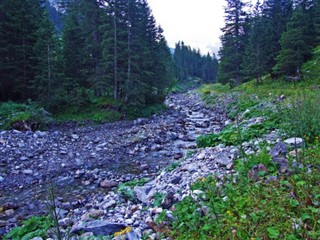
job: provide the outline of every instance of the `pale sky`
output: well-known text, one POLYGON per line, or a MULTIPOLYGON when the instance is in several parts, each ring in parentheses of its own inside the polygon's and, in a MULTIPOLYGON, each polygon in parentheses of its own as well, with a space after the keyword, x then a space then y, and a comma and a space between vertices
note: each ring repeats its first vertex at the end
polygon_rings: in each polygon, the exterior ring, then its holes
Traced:
POLYGON ((200 49, 202 54, 218 52, 220 45, 220 40, 219 38, 222 34, 220 29, 224 26, 224 6, 227 4, 225 0, 149 0, 149 5, 157 22, 164 30, 164 34, 170 47, 174 48, 176 43, 179 41, 184 41, 185 45, 189 45, 193 48, 200 49))

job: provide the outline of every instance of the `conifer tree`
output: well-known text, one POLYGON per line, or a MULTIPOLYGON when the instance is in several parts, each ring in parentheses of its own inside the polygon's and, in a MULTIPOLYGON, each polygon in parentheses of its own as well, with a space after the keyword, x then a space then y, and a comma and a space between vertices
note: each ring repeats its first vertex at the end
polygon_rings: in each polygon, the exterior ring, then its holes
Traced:
POLYGON ((312 34, 310 31, 310 27, 309 23, 312 22, 311 15, 311 2, 304 0, 302 1, 296 2, 296 7, 292 17, 289 21, 287 25, 287 30, 283 33, 280 41, 281 47, 279 54, 276 59, 278 64, 272 69, 279 74, 284 74, 295 75, 300 76, 302 64, 311 57, 312 43, 311 45, 312 39, 311 41, 312 34))
POLYGON ((221 38, 222 46, 219 53, 220 57, 220 67, 219 82, 226 83, 233 83, 237 85, 241 84, 241 65, 243 60, 244 50, 244 43, 246 19, 246 14, 244 11, 244 9, 247 4, 240 0, 227 0, 227 6, 225 9, 225 26, 223 29, 222 27, 223 35, 221 38))
POLYGON ((41 13, 38 1, 34 0, 18 0, 14 1, 6 0, 0 1, 1 11, 0 34, 1 43, 0 56, 1 94, 0 99, 22 100, 34 97, 32 86, 32 80, 34 80, 36 63, 34 57, 34 46, 37 40, 35 34, 38 29, 38 25, 41 20, 41 13))
POLYGON ((276 63, 276 58, 281 48, 280 40, 283 32, 286 30, 287 23, 291 17, 292 13, 292 0, 265 0, 262 6, 262 13, 265 20, 264 24, 267 31, 265 35, 266 45, 266 54, 268 58, 267 60, 266 67, 267 71, 271 73, 273 68, 276 63))

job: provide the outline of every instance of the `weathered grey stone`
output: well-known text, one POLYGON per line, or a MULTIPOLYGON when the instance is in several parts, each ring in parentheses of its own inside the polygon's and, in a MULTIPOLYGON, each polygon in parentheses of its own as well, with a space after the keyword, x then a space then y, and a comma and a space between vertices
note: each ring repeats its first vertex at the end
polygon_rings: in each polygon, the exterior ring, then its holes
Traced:
POLYGON ((282 142, 278 142, 280 143, 277 143, 274 147, 269 153, 273 158, 281 156, 285 157, 288 151, 288 148, 286 144, 282 142))
POLYGON ((293 137, 295 138, 290 138, 285 140, 284 143, 285 143, 290 146, 293 147, 301 148, 303 146, 304 142, 305 141, 301 138, 293 137))
POLYGON ((118 186, 119 183, 115 181, 107 180, 105 180, 100 183, 100 187, 105 188, 112 188, 118 186))
POLYGON ((76 234, 80 232, 91 232, 96 236, 100 236, 98 235, 105 236, 112 235, 116 232, 118 232, 126 228, 127 226, 123 224, 116 223, 102 220, 93 220, 95 221, 83 222, 82 222, 77 225, 73 226, 70 232, 72 234, 76 234))

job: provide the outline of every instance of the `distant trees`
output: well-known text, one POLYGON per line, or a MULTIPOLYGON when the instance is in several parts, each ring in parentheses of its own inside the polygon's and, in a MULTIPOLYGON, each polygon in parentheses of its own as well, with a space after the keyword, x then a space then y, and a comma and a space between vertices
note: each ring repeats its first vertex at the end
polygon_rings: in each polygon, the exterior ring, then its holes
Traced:
POLYGON ((174 54, 174 60, 176 68, 176 76, 179 81, 186 81, 190 78, 195 77, 202 79, 204 83, 212 83, 216 82, 217 78, 218 70, 218 61, 215 55, 211 56, 209 53, 205 56, 201 55, 199 50, 191 49, 191 47, 184 44, 184 42, 180 42, 176 44, 174 54))
POLYGON ((226 22, 225 26, 222 30, 224 34, 221 38, 222 42, 222 46, 219 53, 220 57, 220 62, 219 81, 223 83, 240 83, 255 78, 259 83, 263 75, 269 73, 273 76, 288 75, 300 76, 300 69, 302 64, 310 58, 312 49, 319 44, 320 34, 319 30, 320 22, 319 18, 320 6, 319 0, 265 0, 262 5, 259 0, 251 12, 242 0, 227 0, 227 6, 225 10, 226 16, 226 22))
POLYGON ((30 98, 44 102, 51 105, 83 104, 91 93, 97 96, 112 96, 121 104, 147 105, 163 101, 165 95, 174 78, 173 60, 162 31, 156 24, 146 0, 68 0, 60 1, 64 22, 63 31, 60 24, 55 28, 49 20, 48 15, 48 8, 50 14, 56 16, 57 14, 48 4, 46 0, 19 0, 15 1, 5 0, 0 2, 0 89, 0 100, 23 100, 30 98))

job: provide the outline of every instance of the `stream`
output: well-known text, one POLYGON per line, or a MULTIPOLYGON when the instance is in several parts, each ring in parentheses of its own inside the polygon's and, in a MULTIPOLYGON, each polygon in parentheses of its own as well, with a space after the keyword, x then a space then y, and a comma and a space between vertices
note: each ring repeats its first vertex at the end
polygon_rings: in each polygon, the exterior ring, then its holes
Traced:
POLYGON ((97 125, 80 126, 73 124, 61 126, 53 126, 42 132, 20 132, 15 130, 5 131, 0 131, 0 236, 7 230, 22 220, 34 215, 42 214, 46 212, 44 201, 47 197, 51 182, 62 209, 89 204, 92 198, 103 197, 110 189, 120 183, 140 178, 154 179, 161 169, 165 168, 174 161, 180 161, 188 152, 196 149, 196 138, 202 134, 219 132, 224 125, 226 118, 223 109, 215 108, 214 110, 207 107, 196 93, 190 91, 185 94, 178 94, 170 95, 166 101, 168 109, 149 118, 97 125))

